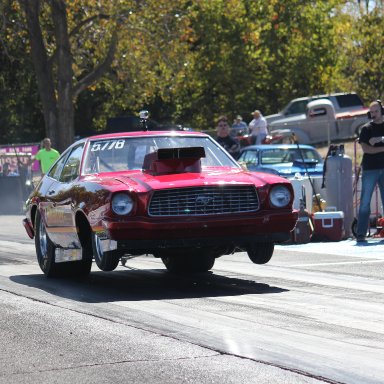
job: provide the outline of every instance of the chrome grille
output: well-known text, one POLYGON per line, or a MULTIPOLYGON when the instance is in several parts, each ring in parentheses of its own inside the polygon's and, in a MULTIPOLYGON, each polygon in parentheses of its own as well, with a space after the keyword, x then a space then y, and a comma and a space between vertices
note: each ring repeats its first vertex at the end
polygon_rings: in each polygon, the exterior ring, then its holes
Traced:
POLYGON ((257 211, 259 207, 259 200, 254 186, 214 186, 212 187, 195 187, 155 191, 150 203, 149 212, 149 216, 178 216, 226 214, 257 211))

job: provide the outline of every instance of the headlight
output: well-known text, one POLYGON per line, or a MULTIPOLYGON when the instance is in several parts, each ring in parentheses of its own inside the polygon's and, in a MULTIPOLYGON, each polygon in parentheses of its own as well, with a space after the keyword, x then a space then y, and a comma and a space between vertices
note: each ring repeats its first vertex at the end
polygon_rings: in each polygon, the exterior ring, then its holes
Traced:
POLYGON ((131 212, 131 211, 133 207, 133 201, 130 196, 124 193, 118 193, 113 196, 111 204, 113 212, 118 215, 125 215, 131 212))
POLYGON ((287 206, 289 203, 291 198, 291 194, 288 188, 282 185, 280 185, 272 187, 269 197, 271 205, 275 207, 280 208, 287 206))

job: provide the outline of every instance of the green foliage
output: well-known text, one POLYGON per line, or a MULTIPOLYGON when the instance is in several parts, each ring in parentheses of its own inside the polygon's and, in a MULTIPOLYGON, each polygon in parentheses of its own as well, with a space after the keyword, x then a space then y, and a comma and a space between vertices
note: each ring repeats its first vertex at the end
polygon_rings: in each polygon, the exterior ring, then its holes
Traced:
MULTIPOLYGON (((293 97, 337 91, 358 91, 366 101, 383 96, 382 68, 383 64, 383 10, 381 2, 286 0, 209 0, 126 0, 114 1, 68 0, 66 4, 74 87, 82 81, 105 58, 116 24, 118 28, 118 47, 111 67, 104 75, 73 98, 75 109, 75 125, 77 133, 86 134, 93 130, 103 130, 108 117, 137 114, 140 109, 149 109, 154 119, 160 122, 171 121, 202 129, 213 128, 216 117, 226 113, 230 119, 240 113, 247 122, 251 119, 250 112, 256 108, 267 114, 276 112, 293 97)), ((18 2, 11 0, 2 0, 0 10, 4 16, 0 22, 0 141, 39 141, 44 134, 40 99, 30 58, 30 48, 18 2)), ((42 2, 41 24, 46 52, 54 64, 56 45, 52 19, 48 2, 42 2)), ((53 66, 53 76, 58 75, 57 67, 53 66)))
POLYGON ((25 46, 26 36, 22 27, 22 22, 17 4, 12 1, 3 1, 0 6, 0 12, 3 16, 0 23, 1 36, 0 43, 0 144, 32 142, 37 141, 43 136, 44 126, 43 117, 40 111, 40 105, 33 68, 29 56, 25 54, 25 46))
POLYGON ((381 99, 384 95, 384 75, 382 70, 384 63, 384 53, 382 49, 384 41, 383 29, 384 27, 383 7, 375 7, 369 12, 361 15, 352 20, 353 26, 351 33, 352 43, 347 47, 346 54, 345 76, 350 77, 366 100, 381 99))

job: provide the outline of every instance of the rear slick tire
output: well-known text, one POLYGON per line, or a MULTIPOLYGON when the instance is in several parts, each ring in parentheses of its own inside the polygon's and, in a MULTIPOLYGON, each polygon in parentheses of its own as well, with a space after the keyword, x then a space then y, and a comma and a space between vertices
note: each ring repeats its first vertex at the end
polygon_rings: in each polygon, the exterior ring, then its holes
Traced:
POLYGON ((76 277, 83 277, 88 276, 91 270, 92 262, 92 250, 90 244, 86 244, 82 249, 82 260, 72 261, 57 263, 55 261, 55 253, 56 247, 47 234, 46 227, 39 211, 38 211, 36 216, 35 227, 36 232, 35 235, 35 245, 38 262, 41 269, 46 276, 50 278, 59 277, 65 277, 69 278, 76 277))
POLYGON ((63 265, 55 263, 55 251, 56 247, 50 239, 47 233, 45 224, 39 211, 37 211, 35 223, 35 246, 36 250, 37 258, 40 268, 44 274, 48 277, 58 277, 63 275, 64 271, 63 265))

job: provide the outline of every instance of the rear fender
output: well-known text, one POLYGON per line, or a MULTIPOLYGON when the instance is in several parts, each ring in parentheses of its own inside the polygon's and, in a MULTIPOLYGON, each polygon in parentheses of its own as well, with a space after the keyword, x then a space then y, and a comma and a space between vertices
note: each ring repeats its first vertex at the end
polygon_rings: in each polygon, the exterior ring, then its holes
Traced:
POLYGON ((25 218, 22 223, 29 237, 32 239, 34 238, 34 230, 32 225, 30 221, 26 218, 25 218))

